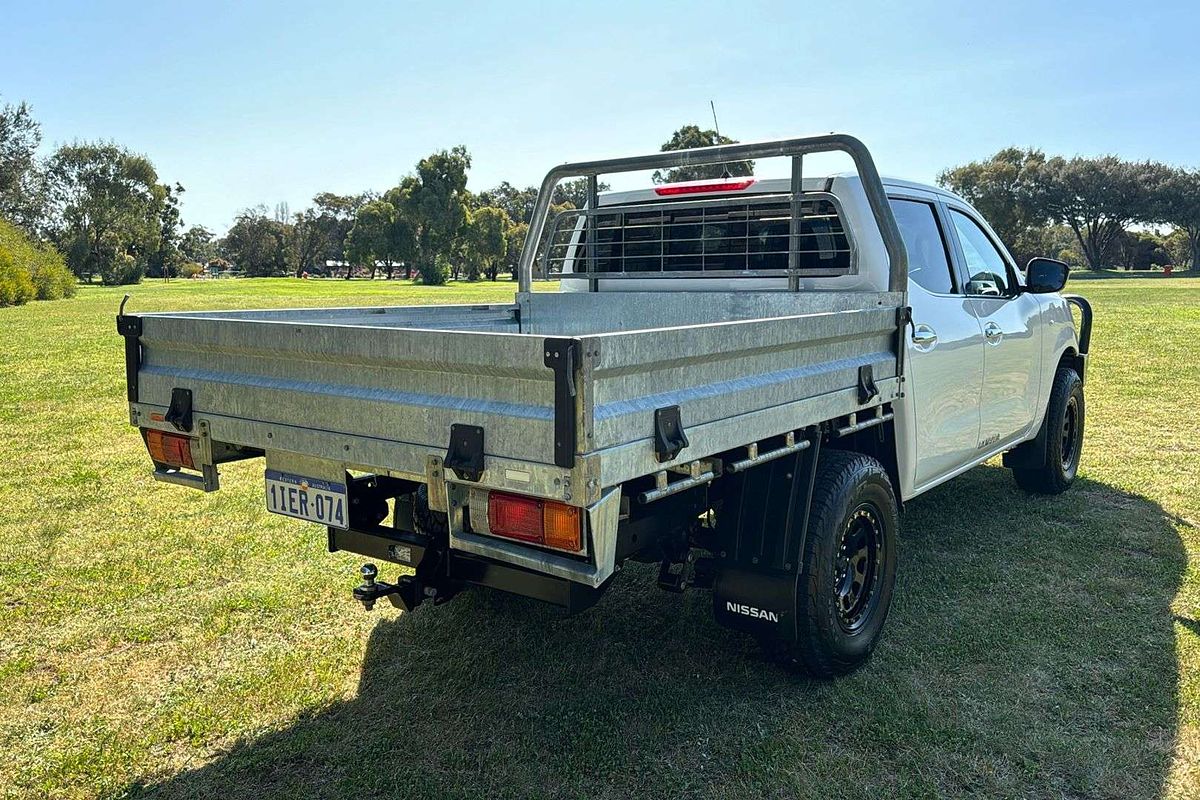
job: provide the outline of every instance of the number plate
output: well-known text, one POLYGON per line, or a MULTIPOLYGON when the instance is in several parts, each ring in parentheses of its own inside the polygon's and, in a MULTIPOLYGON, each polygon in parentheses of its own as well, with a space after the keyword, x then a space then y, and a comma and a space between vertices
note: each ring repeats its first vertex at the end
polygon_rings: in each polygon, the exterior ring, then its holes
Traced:
POLYGON ((265 492, 267 509, 272 512, 343 529, 348 528, 347 517, 347 492, 344 484, 267 469, 265 475, 265 492))

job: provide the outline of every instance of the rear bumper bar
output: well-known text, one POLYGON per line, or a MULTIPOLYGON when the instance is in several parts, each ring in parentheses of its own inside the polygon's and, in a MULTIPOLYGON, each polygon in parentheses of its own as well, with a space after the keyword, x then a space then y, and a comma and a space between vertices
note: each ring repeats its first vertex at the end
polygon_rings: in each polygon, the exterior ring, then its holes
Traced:
POLYGON ((607 586, 606 582, 594 588, 571 580, 533 571, 477 555, 454 550, 445 551, 437 548, 431 537, 416 533, 379 528, 368 531, 349 529, 328 528, 328 548, 330 552, 344 551, 421 570, 423 564, 436 563, 443 574, 436 577, 455 583, 482 586, 535 599, 565 608, 570 614, 582 611, 594 604, 607 586))

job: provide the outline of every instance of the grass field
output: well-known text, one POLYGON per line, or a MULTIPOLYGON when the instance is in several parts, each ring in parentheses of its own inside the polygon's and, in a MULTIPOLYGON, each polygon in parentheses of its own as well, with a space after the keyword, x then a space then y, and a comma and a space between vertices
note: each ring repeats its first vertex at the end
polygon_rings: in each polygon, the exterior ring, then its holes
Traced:
MULTIPOLYGON (((869 667, 838 682, 807 682, 765 663, 752 643, 713 624, 704 592, 673 596, 655 589, 652 569, 629 567, 597 607, 573 619, 526 600, 472 590, 448 605, 403 615, 388 606, 366 615, 350 596, 361 558, 327 554, 322 530, 264 512, 259 462, 224 468, 222 491, 210 496, 153 482, 141 440, 127 424, 121 343, 112 323, 122 291, 85 287, 77 299, 0 309, 0 791, 11 797, 215 797, 224 800, 307 797, 1097 797, 1200 797, 1200 279, 1079 282, 1098 310, 1088 391, 1088 430, 1080 481, 1062 498, 1026 497, 998 465, 976 470, 913 502, 904 518, 899 585, 886 636, 869 667)), ((144 285, 134 289, 131 310, 496 300, 510 297, 511 283, 424 289, 399 284, 281 280, 144 285)))

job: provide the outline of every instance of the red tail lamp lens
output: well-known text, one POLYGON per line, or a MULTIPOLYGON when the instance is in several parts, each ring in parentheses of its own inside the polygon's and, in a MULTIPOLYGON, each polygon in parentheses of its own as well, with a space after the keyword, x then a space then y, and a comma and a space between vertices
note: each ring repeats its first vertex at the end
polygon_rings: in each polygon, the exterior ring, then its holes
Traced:
POLYGON ((528 542, 541 543, 543 539, 542 500, 492 492, 489 496, 488 505, 488 521, 492 534, 528 542))
POLYGON ((582 551, 582 514, 579 508, 556 502, 491 491, 488 500, 488 524, 493 535, 577 553, 582 551))
POLYGON ((146 444, 152 459, 156 462, 172 466, 195 469, 191 451, 191 439, 186 436, 172 434, 156 430, 146 429, 145 434, 146 444))
POLYGON ((655 192, 660 196, 667 196, 688 194, 739 191, 744 190, 756 183, 756 179, 751 179, 696 182, 662 185, 655 188, 655 192))

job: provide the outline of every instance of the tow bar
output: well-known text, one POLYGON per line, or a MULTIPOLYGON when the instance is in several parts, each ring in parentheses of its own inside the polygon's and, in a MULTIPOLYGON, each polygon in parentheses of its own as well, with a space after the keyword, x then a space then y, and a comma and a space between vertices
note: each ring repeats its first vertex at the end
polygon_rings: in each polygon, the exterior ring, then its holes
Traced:
POLYGON ((405 575, 398 578, 394 584, 377 580, 378 568, 372 563, 366 563, 359 569, 363 582, 353 590, 353 597, 363 604, 365 611, 371 611, 379 599, 386 597, 392 605, 406 612, 411 611, 425 601, 432 601, 435 605, 449 601, 457 591, 444 583, 440 591, 438 585, 428 584, 416 576, 405 575))

